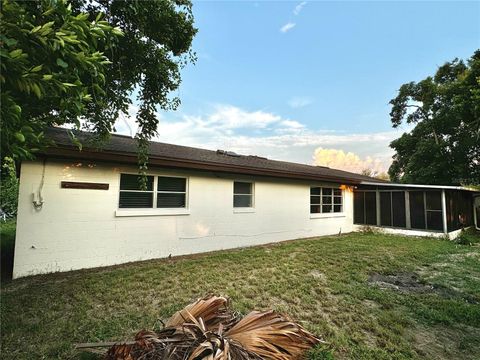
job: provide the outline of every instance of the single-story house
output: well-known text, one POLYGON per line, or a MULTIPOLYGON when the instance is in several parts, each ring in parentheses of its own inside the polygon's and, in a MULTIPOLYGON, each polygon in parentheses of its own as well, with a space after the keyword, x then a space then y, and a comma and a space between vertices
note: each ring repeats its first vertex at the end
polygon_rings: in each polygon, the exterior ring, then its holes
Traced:
POLYGON ((121 263, 261 244, 293 239, 351 232, 362 226, 375 226, 403 233, 448 235, 474 223, 473 191, 460 187, 396 184, 336 169, 272 160, 257 156, 246 156, 223 150, 214 151, 162 143, 152 142, 149 151, 149 166, 145 190, 141 190, 138 179, 137 144, 131 137, 115 135, 100 148, 89 144, 91 134, 81 132, 77 135, 84 144, 81 151, 71 141, 66 129, 52 128, 46 134, 57 144, 40 153, 35 161, 24 161, 21 166, 13 278, 36 274, 112 265, 121 263))

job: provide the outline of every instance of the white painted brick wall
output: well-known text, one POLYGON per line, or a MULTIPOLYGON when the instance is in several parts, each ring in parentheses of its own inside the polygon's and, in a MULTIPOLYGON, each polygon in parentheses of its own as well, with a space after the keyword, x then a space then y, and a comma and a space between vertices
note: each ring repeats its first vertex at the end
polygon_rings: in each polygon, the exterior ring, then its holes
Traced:
POLYGON ((42 193, 45 202, 41 210, 35 210, 32 204, 32 193, 37 191, 41 180, 43 164, 39 161, 22 163, 13 278, 35 274, 95 267, 149 259, 261 244, 286 240, 353 231, 352 191, 348 189, 344 191, 344 215, 339 217, 311 218, 309 210, 310 185, 337 186, 341 184, 329 184, 191 171, 176 171, 157 168, 149 170, 152 175, 177 175, 188 176, 189 186, 188 201, 190 214, 122 217, 115 216, 118 205, 120 172, 136 172, 136 168, 102 163, 48 160, 46 164, 44 185, 42 193), (254 180, 255 212, 247 213, 235 213, 233 206, 233 180, 254 180), (60 189, 60 181, 79 181, 109 183, 109 190, 60 189))

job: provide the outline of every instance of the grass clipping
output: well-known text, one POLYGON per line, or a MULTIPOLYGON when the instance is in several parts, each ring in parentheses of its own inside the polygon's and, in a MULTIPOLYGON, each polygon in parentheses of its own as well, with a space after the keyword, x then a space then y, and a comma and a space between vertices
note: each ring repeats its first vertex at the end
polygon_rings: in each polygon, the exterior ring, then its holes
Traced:
POLYGON ((216 296, 208 296, 189 305, 174 314, 167 322, 162 330, 155 332, 143 330, 136 334, 134 342, 113 344, 109 349, 104 358, 110 360, 132 360, 143 359, 147 360, 160 359, 204 360, 267 359, 278 360, 301 359, 305 351, 322 341, 285 316, 272 311, 260 312, 254 311, 241 318, 230 309, 228 298, 216 296))

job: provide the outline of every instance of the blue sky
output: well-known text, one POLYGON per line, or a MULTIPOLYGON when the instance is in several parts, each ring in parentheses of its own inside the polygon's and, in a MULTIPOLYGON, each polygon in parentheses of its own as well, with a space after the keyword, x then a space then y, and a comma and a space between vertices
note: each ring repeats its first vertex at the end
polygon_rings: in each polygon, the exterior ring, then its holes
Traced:
POLYGON ((388 102, 403 83, 422 79, 434 73, 438 66, 456 57, 467 59, 480 45, 480 2, 405 2, 379 1, 375 2, 273 1, 196 1, 193 7, 198 33, 192 45, 198 56, 197 64, 186 67, 182 72, 183 82, 178 93, 183 103, 176 112, 161 113, 159 141, 209 148, 227 148, 235 151, 306 163, 319 162, 352 170, 350 162, 360 161, 359 167, 371 166, 383 170, 388 167, 392 153, 387 144, 408 128, 395 131, 390 126, 388 102), (330 150, 318 157, 319 149, 330 150), (347 151, 356 155, 345 160, 347 151))

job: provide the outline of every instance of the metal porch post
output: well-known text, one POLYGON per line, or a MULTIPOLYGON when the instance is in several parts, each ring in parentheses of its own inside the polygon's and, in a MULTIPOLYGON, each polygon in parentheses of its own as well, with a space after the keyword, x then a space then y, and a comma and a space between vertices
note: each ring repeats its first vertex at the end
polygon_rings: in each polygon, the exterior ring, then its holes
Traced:
POLYGON ((442 216, 443 230, 444 234, 448 234, 447 220, 446 205, 446 200, 445 191, 443 188, 441 195, 442 214, 442 216))

